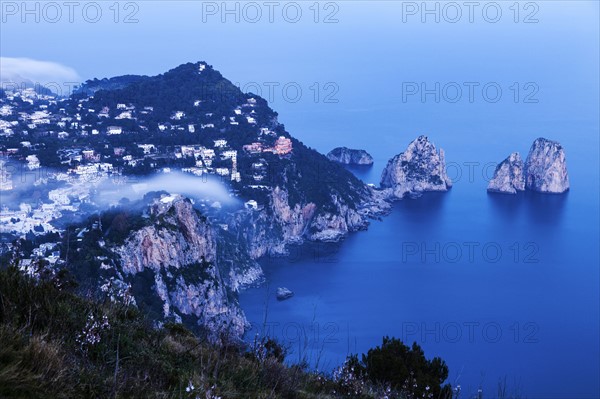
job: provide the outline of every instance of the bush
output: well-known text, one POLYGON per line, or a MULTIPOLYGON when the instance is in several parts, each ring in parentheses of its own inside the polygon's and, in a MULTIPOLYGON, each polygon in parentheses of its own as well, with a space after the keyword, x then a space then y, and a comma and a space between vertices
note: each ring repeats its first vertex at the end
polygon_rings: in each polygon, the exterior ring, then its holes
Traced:
POLYGON ((406 346, 398 339, 384 336, 382 345, 368 351, 366 355, 362 354, 362 361, 358 363, 358 358, 354 357, 351 361, 356 373, 366 376, 372 383, 385 385, 402 392, 408 398, 452 398, 451 385, 442 385, 448 376, 448 367, 442 359, 435 357, 431 360, 427 360, 422 349, 416 342, 410 347, 406 346))

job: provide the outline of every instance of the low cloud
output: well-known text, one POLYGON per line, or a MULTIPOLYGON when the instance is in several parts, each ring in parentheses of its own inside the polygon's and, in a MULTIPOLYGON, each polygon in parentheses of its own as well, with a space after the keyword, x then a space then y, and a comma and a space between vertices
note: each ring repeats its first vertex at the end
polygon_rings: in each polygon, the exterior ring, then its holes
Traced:
POLYGON ((122 198, 126 198, 130 200, 137 200, 142 198, 145 194, 155 191, 165 191, 171 194, 178 194, 198 200, 202 200, 212 202, 217 201, 225 205, 232 205, 239 204, 239 200, 229 195, 229 192, 225 184, 216 177, 212 176, 197 177, 192 175, 178 172, 172 172, 166 174, 158 173, 146 178, 140 178, 134 183, 126 185, 115 185, 109 182, 98 189, 97 195, 95 201, 103 207, 114 205, 122 198))
POLYGON ((0 57, 0 81, 4 83, 10 82, 46 85, 49 83, 56 83, 60 85, 81 82, 81 77, 74 69, 55 62, 47 61, 43 61, 25 58, 0 57))

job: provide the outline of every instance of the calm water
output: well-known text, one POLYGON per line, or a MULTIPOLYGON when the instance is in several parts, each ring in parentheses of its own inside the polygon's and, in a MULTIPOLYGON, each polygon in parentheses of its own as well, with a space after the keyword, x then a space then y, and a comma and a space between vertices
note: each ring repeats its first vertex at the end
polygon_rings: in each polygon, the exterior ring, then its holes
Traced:
MULTIPOLYGON (((481 386, 488 397, 496 395, 498 380, 506 378, 509 391, 535 398, 598 398, 599 332, 598 181, 597 140, 581 141, 574 133, 558 137, 566 147, 572 190, 566 195, 538 195, 531 193, 515 196, 491 195, 485 192, 484 166, 496 152, 499 162, 508 152, 474 136, 454 134, 434 140, 446 149, 448 164, 463 166, 448 171, 457 180, 451 191, 398 202, 390 215, 372 223, 368 231, 352 234, 342 244, 295 249, 289 259, 265 259, 263 263, 268 283, 260 288, 247 290, 241 294, 241 304, 255 328, 249 335, 257 332, 275 336, 290 347, 289 361, 306 359, 315 367, 326 371, 340 364, 348 353, 361 353, 380 343, 382 336, 389 335, 420 343, 429 357, 441 356, 450 368, 449 382, 461 385, 463 393, 474 393, 481 386), (275 301, 274 290, 281 285, 296 292, 292 299, 282 302, 275 301), (479 162, 479 166, 472 166, 473 178, 469 178, 468 162, 479 162)), ((395 151, 384 145, 370 148, 377 160, 374 168, 352 170, 366 182, 377 182, 385 162, 395 151)), ((508 146, 525 154, 533 138, 507 134, 508 146)), ((397 137, 399 153, 413 137, 397 137)))
MULTIPOLYGON (((323 153, 340 145, 368 150, 376 160, 373 168, 353 170, 365 182, 378 184, 386 162, 420 134, 425 134, 446 151, 448 173, 455 183, 451 191, 398 202, 389 216, 372 223, 368 231, 350 235, 332 256, 324 248, 295 250, 290 259, 264 260, 268 285, 241 293, 241 304, 257 331, 272 334, 291 347, 290 362, 305 358, 315 367, 328 370, 340 364, 348 353, 361 353, 381 343, 382 336, 389 335, 420 343, 429 357, 440 356, 448 363, 452 385, 461 384, 463 394, 474 394, 480 386, 487 398, 496 396, 498 380, 506 378, 509 392, 532 398, 600 398, 599 301, 599 118, 598 33, 597 3, 540 2, 544 19, 537 25, 466 26, 397 24, 382 18, 354 32, 351 46, 332 45, 322 52, 316 43, 311 56, 323 58, 297 75, 280 67, 280 82, 301 79, 306 88, 313 81, 335 81, 339 87, 338 103, 274 101, 273 105, 289 132, 323 153), (565 195, 488 195, 485 188, 495 165, 515 150, 525 158, 533 140, 541 136, 560 141, 565 147, 572 191, 565 195), (477 99, 473 102, 402 101, 401 88, 405 81, 427 82, 429 88, 436 82, 498 82, 504 89, 504 98, 495 104, 477 99), (535 103, 514 102, 509 88, 513 83, 534 81, 540 89, 535 103), (291 300, 277 303, 272 292, 281 285, 297 293, 291 300)), ((266 80, 265 76, 253 71, 254 80, 266 80)), ((343 43, 337 36, 323 43, 343 43)))

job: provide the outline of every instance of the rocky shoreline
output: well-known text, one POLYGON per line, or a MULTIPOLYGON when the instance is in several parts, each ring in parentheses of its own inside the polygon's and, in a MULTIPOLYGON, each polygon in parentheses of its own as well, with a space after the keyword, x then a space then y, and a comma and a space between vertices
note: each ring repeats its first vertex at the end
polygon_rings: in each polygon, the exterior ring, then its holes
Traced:
MULTIPOLYGON (((242 209, 229 215, 224 225, 213 224, 194 209, 190 200, 178 195, 162 195, 149 205, 148 214, 152 222, 138 229, 132 230, 123 244, 109 249, 116 255, 115 262, 101 266, 103 275, 110 276, 112 286, 121 288, 122 292, 145 292, 144 296, 133 295, 136 302, 160 303, 161 320, 181 322, 193 318, 198 326, 209 332, 213 340, 225 335, 239 340, 248 328, 248 323, 237 301, 237 294, 240 290, 264 281, 263 272, 257 260, 266 256, 288 256, 288 246, 302 245, 312 242, 339 242, 352 232, 367 229, 371 221, 389 213, 393 202, 405 198, 416 198, 428 191, 441 192, 451 189, 452 183, 446 172, 444 151, 439 149, 425 136, 419 136, 409 144, 406 150, 390 159, 382 173, 380 188, 361 185, 354 204, 332 190, 327 205, 303 201, 292 204, 288 190, 285 186, 275 186, 268 195, 268 203, 261 209, 242 209), (139 283, 149 279, 151 283, 140 291, 139 283)), ((541 138, 534 142, 526 162, 515 152, 497 166, 494 177, 487 188, 491 192, 514 193, 526 190, 545 192, 563 192, 569 188, 564 153, 560 144, 541 138)), ((294 294, 282 288, 276 298, 283 301, 294 294)))

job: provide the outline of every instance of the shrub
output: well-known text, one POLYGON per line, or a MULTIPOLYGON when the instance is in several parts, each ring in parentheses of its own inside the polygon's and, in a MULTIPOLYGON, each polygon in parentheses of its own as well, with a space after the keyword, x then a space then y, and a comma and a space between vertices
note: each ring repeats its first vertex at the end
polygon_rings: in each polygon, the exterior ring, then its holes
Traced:
POLYGON ((357 374, 366 376, 372 383, 388 385, 392 388, 403 392, 407 398, 452 398, 450 385, 442 385, 448 376, 448 367, 442 359, 435 357, 431 360, 427 360, 421 347, 415 342, 410 348, 397 338, 384 337, 382 345, 369 350, 367 354, 363 354, 361 363, 354 357, 353 364, 357 374))

